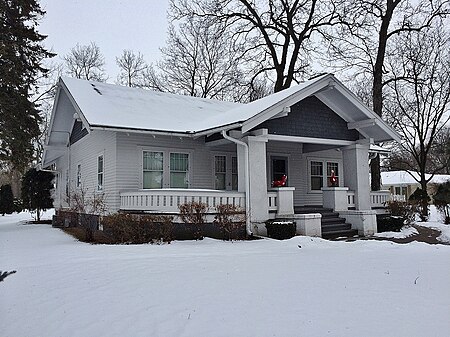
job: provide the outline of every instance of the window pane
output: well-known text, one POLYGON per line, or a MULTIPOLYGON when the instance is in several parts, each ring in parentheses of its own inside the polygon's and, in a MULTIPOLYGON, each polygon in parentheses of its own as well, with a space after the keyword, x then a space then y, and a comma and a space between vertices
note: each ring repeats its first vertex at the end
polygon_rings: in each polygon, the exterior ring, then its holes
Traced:
POLYGON ((175 171, 182 172, 187 172, 189 168, 189 159, 188 161, 189 156, 188 154, 178 153, 170 153, 170 170, 171 172, 175 171))
POLYGON ((218 173, 225 173, 226 171, 226 157, 224 156, 215 156, 215 172, 218 173))
POLYGON ((98 183, 97 188, 100 192, 103 188, 103 173, 99 173, 98 176, 98 183))
POLYGON ((323 186, 323 178, 321 177, 311 177, 311 190, 321 190, 321 189, 323 186))
POLYGON ((221 190, 225 190, 226 188, 226 174, 222 173, 216 173, 215 176, 215 189, 221 190))
POLYGON ((311 164, 311 175, 314 176, 323 176, 323 163, 321 162, 312 161, 311 164))
POLYGON ((187 177, 188 173, 178 172, 171 172, 170 175, 170 187, 173 188, 188 188, 188 181, 187 177))
POLYGON ((233 174, 232 177, 232 190, 238 190, 238 176, 237 174, 233 174))
POLYGON ((143 166, 144 170, 158 171, 163 170, 163 153, 161 152, 152 152, 144 151, 143 154, 143 166))
POLYGON ((238 168, 237 157, 232 157, 232 174, 238 174, 238 168))
POLYGON ((143 176, 143 188, 145 189, 149 189, 162 188, 162 171, 144 171, 143 176))
POLYGON ((338 169, 338 163, 330 162, 328 162, 327 165, 327 176, 330 177, 331 175, 331 170, 334 170, 335 176, 339 176, 338 169))
POLYGON ((103 171, 103 156, 99 156, 98 159, 98 173, 102 173, 103 171))

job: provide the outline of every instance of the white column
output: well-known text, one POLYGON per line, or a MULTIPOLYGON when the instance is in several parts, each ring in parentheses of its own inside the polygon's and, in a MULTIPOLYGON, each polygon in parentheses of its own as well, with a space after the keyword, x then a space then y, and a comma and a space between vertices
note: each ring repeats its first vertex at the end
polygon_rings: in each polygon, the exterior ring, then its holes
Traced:
POLYGON ((249 173, 250 195, 250 217, 252 222, 260 222, 268 220, 268 205, 267 184, 266 161, 266 145, 267 139, 263 139, 258 137, 250 136, 247 139, 249 150, 249 173))
POLYGON ((246 167, 245 162, 246 164, 246 157, 245 159, 246 154, 244 145, 236 144, 237 148, 237 154, 238 176, 238 191, 241 192, 245 192, 246 186, 246 175, 247 177, 246 167))
POLYGON ((356 210, 371 210, 370 197, 369 172, 368 154, 369 148, 369 143, 365 144, 356 144, 343 148, 344 179, 345 184, 350 190, 355 191, 355 204, 356 210))

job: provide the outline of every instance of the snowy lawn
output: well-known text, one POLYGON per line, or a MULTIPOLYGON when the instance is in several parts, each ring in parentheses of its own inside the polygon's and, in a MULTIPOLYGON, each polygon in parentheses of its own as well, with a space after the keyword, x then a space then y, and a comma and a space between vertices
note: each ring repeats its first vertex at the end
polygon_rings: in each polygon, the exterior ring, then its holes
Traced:
POLYGON ((23 225, 18 221, 29 218, 27 214, 0 217, 0 271, 18 270, 0 283, 0 335, 5 337, 22 336, 237 336, 450 336, 450 246, 413 243, 401 245, 386 241, 331 242, 316 238, 298 237, 286 241, 264 240, 231 243, 207 239, 197 242, 174 242, 169 245, 92 245, 75 241, 72 237, 48 225, 23 225))

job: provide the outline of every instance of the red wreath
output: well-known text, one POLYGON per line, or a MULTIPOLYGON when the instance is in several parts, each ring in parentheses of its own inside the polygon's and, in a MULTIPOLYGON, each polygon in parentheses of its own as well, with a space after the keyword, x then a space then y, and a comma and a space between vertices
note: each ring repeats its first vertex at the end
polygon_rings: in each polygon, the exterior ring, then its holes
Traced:
POLYGON ((280 180, 276 180, 272 182, 272 187, 285 187, 286 185, 287 179, 287 175, 283 175, 280 180))

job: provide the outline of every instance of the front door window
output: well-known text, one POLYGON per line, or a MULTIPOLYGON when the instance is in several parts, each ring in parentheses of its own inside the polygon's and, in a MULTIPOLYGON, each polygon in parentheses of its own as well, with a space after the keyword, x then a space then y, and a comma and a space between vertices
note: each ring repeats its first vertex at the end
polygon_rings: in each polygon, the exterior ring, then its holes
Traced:
POLYGON ((284 175, 288 177, 288 161, 287 157, 272 157, 272 182, 277 181, 281 181, 284 175))

